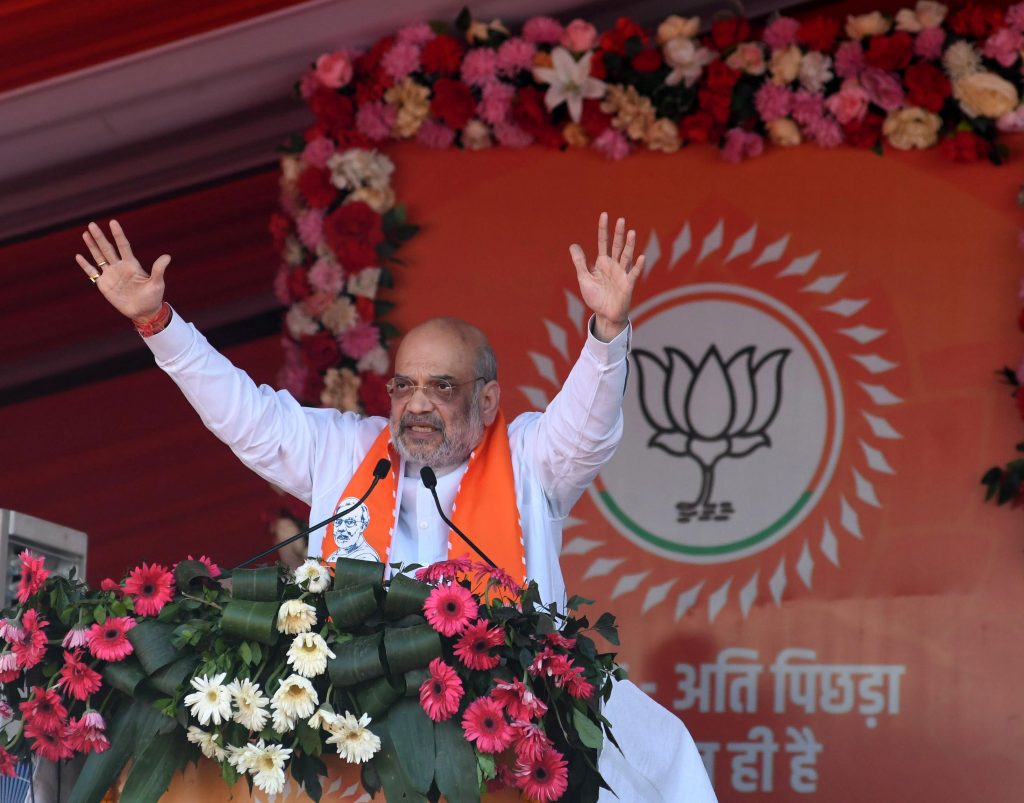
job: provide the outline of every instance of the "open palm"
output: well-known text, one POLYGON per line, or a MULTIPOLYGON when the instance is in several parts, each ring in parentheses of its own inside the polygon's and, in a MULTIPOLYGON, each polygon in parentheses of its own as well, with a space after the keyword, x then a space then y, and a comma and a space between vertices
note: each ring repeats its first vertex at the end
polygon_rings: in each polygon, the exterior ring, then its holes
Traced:
POLYGON ((93 279, 101 293, 121 313, 133 319, 150 318, 160 310, 165 290, 164 273, 171 259, 169 255, 162 255, 154 263, 150 273, 146 272, 133 254, 129 242, 117 221, 113 220, 109 224, 114 243, 110 242, 100 227, 92 222, 82 236, 95 264, 79 254, 76 254, 76 260, 89 277, 93 279))
POLYGON ((605 324, 618 330, 626 325, 634 286, 643 269, 644 255, 633 262, 636 235, 634 230, 625 231, 625 220, 621 218, 617 220, 610 252, 608 248, 608 213, 602 213, 599 220, 597 257, 590 267, 582 248, 576 244, 570 245, 570 254, 576 269, 581 293, 584 303, 598 317, 597 325, 605 324))

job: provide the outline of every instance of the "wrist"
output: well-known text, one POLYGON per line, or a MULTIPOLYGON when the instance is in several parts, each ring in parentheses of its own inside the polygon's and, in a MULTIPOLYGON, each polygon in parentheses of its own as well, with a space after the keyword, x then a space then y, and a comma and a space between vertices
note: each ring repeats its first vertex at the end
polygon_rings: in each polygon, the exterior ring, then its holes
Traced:
POLYGON ((593 326, 593 333, 595 337, 603 342, 608 343, 625 330, 628 323, 628 317, 624 318, 620 321, 614 321, 595 314, 593 326))
POLYGON ((160 308, 154 313, 140 317, 132 318, 132 323, 138 333, 143 337, 149 337, 164 330, 169 323, 172 317, 172 311, 170 305, 164 301, 160 308))

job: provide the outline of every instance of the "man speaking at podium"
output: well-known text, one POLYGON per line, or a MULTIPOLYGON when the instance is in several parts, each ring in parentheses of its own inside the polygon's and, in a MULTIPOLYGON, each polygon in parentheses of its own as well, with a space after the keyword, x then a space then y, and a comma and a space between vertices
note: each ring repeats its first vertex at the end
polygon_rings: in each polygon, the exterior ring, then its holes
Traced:
MULTIPOLYGON (((419 471, 427 465, 435 472, 440 508, 500 567, 518 581, 535 580, 543 601, 565 603, 565 588, 559 562, 563 519, 615 450, 622 433, 622 399, 625 389, 630 331, 628 316, 633 289, 643 269, 644 256, 633 259, 636 237, 620 217, 609 241, 608 216, 600 215, 596 258, 591 265, 579 244, 569 246, 583 301, 592 313, 587 340, 565 384, 544 412, 525 413, 507 424, 501 412, 496 359, 484 334, 473 325, 451 318, 434 318, 414 328, 402 340, 395 356, 395 374, 388 384, 392 405, 389 419, 300 406, 289 393, 255 385, 245 372, 235 367, 164 302, 164 274, 171 256, 160 256, 147 274, 133 254, 128 240, 117 221, 110 221, 112 240, 93 222, 82 235, 92 260, 76 254, 78 263, 108 301, 133 322, 161 368, 176 382, 206 424, 250 469, 311 505, 311 519, 316 522, 350 506, 370 485, 383 458, 391 466, 364 504, 325 531, 311 533, 309 554, 335 560, 340 555, 381 559, 387 563, 427 565, 468 551, 441 518, 419 471)), ((677 719, 627 683, 619 683, 607 707, 610 719, 618 706, 635 709, 615 730, 627 761, 613 749, 602 750, 601 771, 622 800, 706 801, 715 799, 692 741, 677 719), (639 705, 677 731, 659 733, 653 745, 652 721, 641 721, 639 705)))

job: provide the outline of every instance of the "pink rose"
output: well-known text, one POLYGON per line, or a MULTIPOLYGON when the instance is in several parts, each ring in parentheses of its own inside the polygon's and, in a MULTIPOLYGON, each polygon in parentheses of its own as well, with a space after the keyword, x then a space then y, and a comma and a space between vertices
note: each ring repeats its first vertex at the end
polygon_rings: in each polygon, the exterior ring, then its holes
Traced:
POLYGON ((335 89, 345 86, 351 81, 353 72, 351 62, 347 53, 340 51, 334 53, 324 54, 317 59, 315 67, 317 77, 322 85, 335 89))
POLYGON ((899 81, 892 75, 878 68, 870 67, 864 70, 860 77, 860 81, 870 101, 887 111, 893 111, 899 108, 903 103, 904 93, 899 81))
POLYGON ((841 125, 845 125, 862 120, 867 112, 869 101, 866 91, 854 81, 849 81, 844 82, 839 92, 829 97, 825 102, 827 108, 841 125))
POLYGON ((575 53, 582 53, 591 49, 595 44, 597 37, 596 28, 591 24, 581 19, 574 19, 565 29, 559 41, 562 46, 575 53))

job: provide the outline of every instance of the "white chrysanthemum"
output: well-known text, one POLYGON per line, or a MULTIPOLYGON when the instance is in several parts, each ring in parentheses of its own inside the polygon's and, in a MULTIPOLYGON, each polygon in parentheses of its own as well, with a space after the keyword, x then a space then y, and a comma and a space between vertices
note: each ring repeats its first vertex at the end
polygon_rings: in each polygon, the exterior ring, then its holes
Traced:
POLYGON ((262 738, 254 748, 254 758, 249 769, 256 787, 269 794, 278 794, 283 791, 285 776, 283 768, 291 753, 292 748, 285 748, 279 744, 264 745, 262 738))
POLYGON ((296 672, 306 678, 311 678, 322 674, 326 671, 328 658, 336 657, 334 653, 329 649, 325 640, 318 634, 310 632, 297 635, 287 653, 287 662, 293 667, 296 672))
POLYGON ((379 751, 381 744, 379 737, 365 727, 371 722, 369 715, 364 714, 357 720, 350 712, 346 712, 344 716, 336 717, 334 722, 329 729, 332 734, 326 741, 335 745, 339 756, 348 762, 361 764, 369 760, 379 751))
POLYGON ((211 722, 216 726, 231 718, 231 694, 223 683, 226 673, 220 673, 211 679, 206 675, 191 679, 191 685, 197 690, 184 698, 185 705, 190 707, 191 714, 196 717, 201 725, 205 725, 211 722))
POLYGON ((376 188, 387 187, 394 169, 394 163, 386 156, 375 150, 351 148, 331 156, 326 165, 331 171, 331 179, 333 184, 340 189, 368 186, 376 188))
POLYGON ((955 82, 967 76, 977 72, 981 69, 981 56, 972 46, 969 42, 961 40, 951 45, 945 51, 942 58, 943 65, 950 79, 955 82))
POLYGON ((250 730, 259 732, 263 730, 270 715, 266 707, 271 700, 262 694, 259 685, 248 679, 241 680, 237 679, 227 686, 232 697, 236 710, 234 721, 241 724, 250 730))
POLYGON ((289 332, 293 338, 298 339, 305 335, 311 335, 316 333, 319 329, 316 321, 301 308, 297 305, 293 305, 289 310, 285 317, 285 324, 289 332))
POLYGON ((272 727, 274 731, 282 735, 294 730, 296 726, 296 718, 289 716, 279 709, 274 709, 272 717, 272 727))
POLYGON ((287 600, 280 607, 277 619, 277 628, 279 632, 292 635, 307 632, 316 624, 316 612, 314 607, 298 600, 287 600))
POLYGON ((227 759, 230 764, 240 773, 248 772, 254 764, 257 754, 256 746, 252 744, 248 743, 241 746, 228 745, 226 749, 228 754, 227 759))
POLYGON ((312 728, 329 730, 334 722, 340 718, 328 707, 319 707, 316 711, 310 718, 307 724, 312 728))
POLYGON ((308 719, 314 712, 319 702, 318 695, 309 680, 297 674, 293 674, 282 681, 272 700, 272 706, 275 711, 281 711, 285 716, 296 719, 308 719))
POLYGON ((331 575, 327 568, 315 559, 307 559, 302 565, 295 570, 295 583, 313 593, 321 593, 331 587, 331 575))
POLYGON ((221 737, 219 733, 209 733, 196 726, 189 726, 187 733, 187 738, 190 743, 198 745, 205 757, 221 761, 225 760, 229 753, 218 743, 221 737))
POLYGON ((304 250, 300 241, 294 235, 290 235, 286 238, 282 252, 285 262, 292 267, 300 265, 304 260, 304 250))

